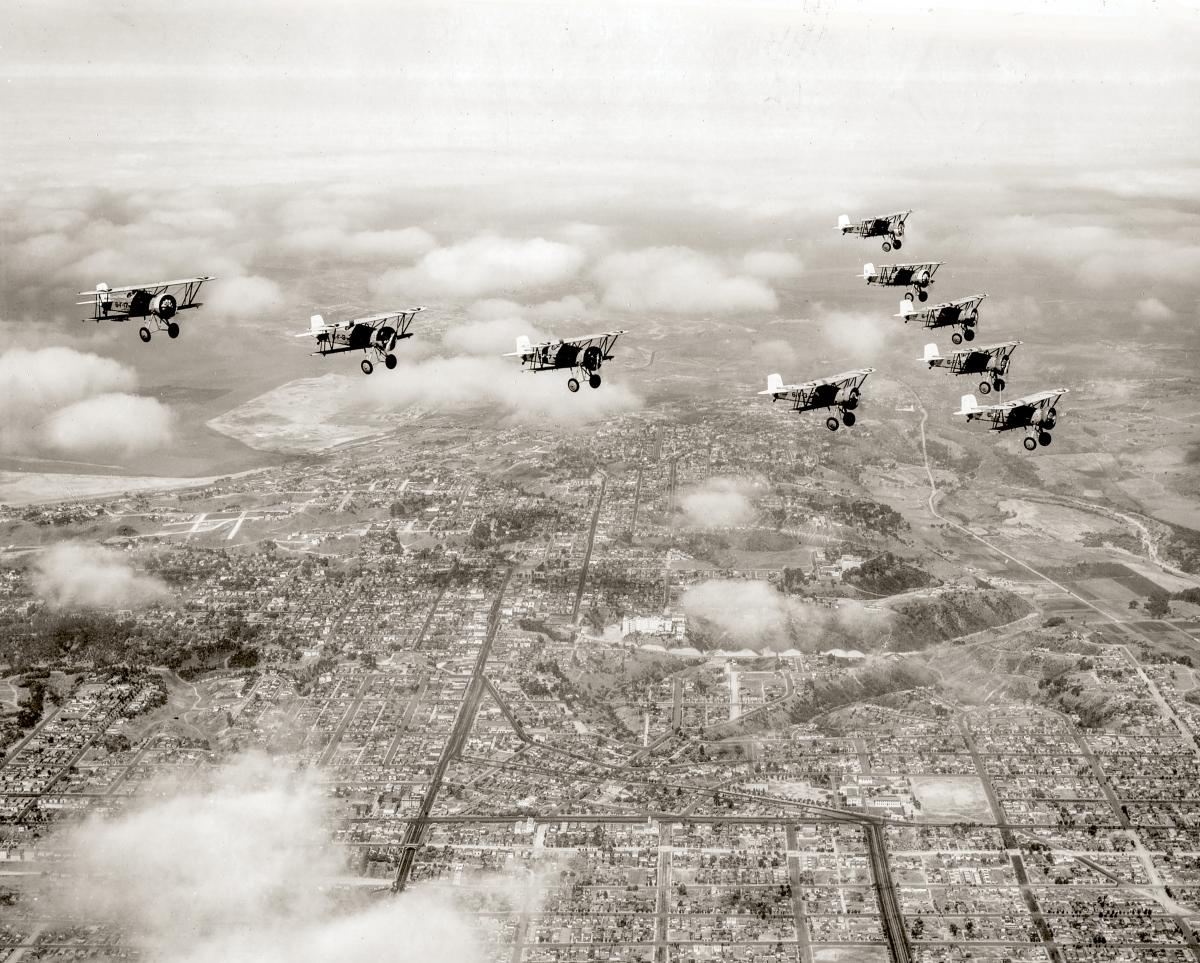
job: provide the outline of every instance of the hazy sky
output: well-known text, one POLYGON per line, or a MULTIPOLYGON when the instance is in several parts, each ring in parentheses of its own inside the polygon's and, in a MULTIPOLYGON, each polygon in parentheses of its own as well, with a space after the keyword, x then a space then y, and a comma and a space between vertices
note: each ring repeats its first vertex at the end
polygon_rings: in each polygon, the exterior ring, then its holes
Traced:
MULTIPOLYGON (((160 452, 226 406, 297 377, 355 368, 312 359, 292 337, 314 312, 337 318, 415 303, 431 305, 395 379, 372 386, 366 404, 446 406, 480 398, 507 411, 532 390, 496 358, 518 332, 564 334, 618 324, 631 329, 630 345, 681 352, 705 345, 745 365, 724 383, 759 382, 764 365, 789 365, 797 378, 816 364, 910 363, 921 340, 893 319, 898 298, 853 281, 863 262, 887 260, 875 243, 837 237, 836 218, 914 207, 904 258, 944 258, 936 298, 988 292, 986 334, 1046 344, 1023 359, 1031 379, 1056 376, 1045 360, 1071 338, 1139 337, 1196 350, 1200 237, 1200 11, 1195 4, 1140 2, 767 2, 375 3, 6 0, 0 13, 0 333, 9 352, 0 362, 25 424, 45 426, 39 454, 107 462, 104 452, 160 452), (219 276, 178 343, 142 345, 127 325, 79 325, 73 294, 103 280, 115 285, 199 273, 219 276), (98 374, 81 395, 77 373, 98 374)), ((597 415, 642 403, 615 368, 612 392, 584 393, 573 410, 597 415)), ((0 456, 29 449, 30 431, 0 435, 0 456)), ((548 381, 533 414, 561 408, 548 381)))

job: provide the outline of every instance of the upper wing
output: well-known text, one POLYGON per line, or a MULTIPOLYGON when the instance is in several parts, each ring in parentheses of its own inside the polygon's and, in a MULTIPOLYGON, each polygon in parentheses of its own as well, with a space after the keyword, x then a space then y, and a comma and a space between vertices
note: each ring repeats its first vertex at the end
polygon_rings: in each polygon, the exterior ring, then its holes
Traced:
POLYGON ((615 339, 626 332, 622 330, 618 330, 578 336, 554 339, 536 343, 532 343, 518 351, 506 353, 503 357, 514 357, 528 354, 541 349, 556 347, 566 344, 582 345, 592 341, 603 339, 615 339))
POLYGON ((368 316, 353 319, 345 323, 347 327, 359 324, 375 325, 389 320, 412 316, 424 310, 424 306, 416 307, 368 316))
POLYGON ((79 292, 77 296, 84 296, 93 298, 99 294, 109 294, 133 291, 154 291, 171 287, 201 283, 216 279, 210 276, 199 276, 197 277, 115 287, 111 287, 104 290, 95 290, 79 292))
POLYGON ((874 371, 876 369, 870 368, 866 368, 845 372, 814 382, 814 384, 832 384, 841 385, 859 381, 874 371))
POLYGON ((1067 393, 1069 389, 1057 388, 1026 396, 996 407, 1037 406, 1054 406, 1062 395, 1067 393))

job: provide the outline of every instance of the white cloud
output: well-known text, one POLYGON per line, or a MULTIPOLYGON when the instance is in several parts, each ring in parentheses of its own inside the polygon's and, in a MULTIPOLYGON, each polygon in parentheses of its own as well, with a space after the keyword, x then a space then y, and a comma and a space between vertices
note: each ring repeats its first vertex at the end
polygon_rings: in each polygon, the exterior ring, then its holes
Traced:
POLYGON ((594 390, 585 385, 574 395, 566 389, 567 372, 532 373, 521 370, 517 360, 494 357, 440 357, 414 363, 402 362, 395 370, 361 381, 356 393, 361 402, 376 410, 380 406, 404 407, 415 404, 427 405, 442 411, 486 407, 518 420, 543 420, 563 422, 591 421, 639 408, 642 400, 626 385, 605 380, 601 388, 594 390))
POLYGON ((1174 319, 1176 315, 1172 309, 1158 298, 1150 297, 1139 300, 1134 306, 1134 315, 1140 320, 1148 322, 1167 321, 1174 319))
MULTIPOLYGON (((330 815, 317 779, 261 754, 248 754, 186 783, 160 779, 146 796, 111 817, 93 817, 65 834, 64 847, 75 855, 65 866, 67 883, 57 898, 91 917, 116 922, 155 963, 224 963, 253 960, 257 963, 374 963, 382 959, 405 963, 441 958, 469 963, 483 959, 474 920, 456 908, 447 889, 433 884, 417 885, 398 898, 338 902, 331 884, 347 874, 343 851, 329 840, 330 815)), ((521 885, 506 879, 505 890, 521 885)))
POLYGON ((562 298, 525 305, 506 299, 494 298, 477 301, 469 306, 468 312, 471 316, 486 320, 520 318, 530 317, 540 321, 556 321, 571 320, 581 317, 590 311, 590 302, 577 295, 567 295, 562 298))
MULTIPOLYGON (((825 311, 818 305, 819 313, 816 320, 807 322, 833 355, 846 360, 836 363, 840 365, 856 365, 877 358, 902 323, 900 319, 888 317, 888 312, 881 309, 877 314, 858 311, 825 311)), ((818 377, 823 373, 815 373, 810 377, 818 377)))
POLYGON ((283 289, 276 281, 256 275, 215 279, 202 290, 204 306, 214 315, 250 322, 257 321, 260 315, 279 310, 285 302, 283 289))
POLYGON ((77 542, 63 542, 48 548, 37 557, 32 574, 34 592, 51 606, 58 608, 134 608, 169 598, 168 587, 160 579, 137 572, 128 558, 122 553, 93 543, 77 542))
POLYGON ((844 646, 873 648, 886 633, 892 613, 850 600, 839 600, 837 608, 832 609, 781 593, 768 583, 758 580, 728 580, 712 579, 691 587, 682 595, 681 604, 687 616, 716 627, 729 643, 778 650, 794 646, 810 651, 844 646))
POLYGON ((516 337, 526 335, 534 344, 548 338, 528 323, 514 317, 491 320, 469 321, 456 324, 447 329, 443 337, 445 347, 455 353, 486 355, 496 355, 514 351, 516 347, 516 337))
POLYGON ((596 268, 595 275, 604 288, 603 301, 610 307, 627 311, 652 310, 680 313, 712 312, 719 315, 747 311, 774 311, 778 304, 774 290, 759 278, 736 273, 721 261, 686 247, 654 247, 607 256, 596 268))
POLYGON ((768 279, 793 277, 801 273, 803 265, 799 258, 789 253, 767 250, 748 252, 741 260, 742 270, 749 274, 768 279))
POLYGON ((65 454, 87 454, 109 457, 115 454, 127 456, 160 448, 168 443, 172 436, 173 417, 171 410, 153 398, 121 393, 100 394, 65 407, 51 416, 43 426, 45 443, 52 449, 65 454))
POLYGON ((6 417, 0 427, 0 452, 25 455, 41 452, 60 454, 134 454, 160 447, 172 438, 172 411, 154 399, 131 394, 138 381, 133 370, 113 360, 63 347, 32 349, 13 348, 0 355, 0 396, 5 399, 6 417))
POLYGON ((743 525, 753 520, 756 514, 752 501, 754 486, 746 479, 734 477, 714 476, 681 492, 680 503, 690 523, 702 527, 729 527, 743 525))
POLYGON ((380 230, 350 231, 336 225, 322 224, 288 232, 282 244, 292 250, 309 254, 319 254, 334 258, 392 260, 409 260, 425 253, 436 246, 436 238, 426 230, 416 227, 380 230))
POLYGON ((535 292, 560 285, 575 277, 586 257, 576 246, 542 238, 520 240, 492 234, 481 234, 466 241, 428 251, 414 266, 390 270, 370 283, 370 287, 376 294, 412 296, 437 296, 461 298, 477 298, 493 294, 535 292))

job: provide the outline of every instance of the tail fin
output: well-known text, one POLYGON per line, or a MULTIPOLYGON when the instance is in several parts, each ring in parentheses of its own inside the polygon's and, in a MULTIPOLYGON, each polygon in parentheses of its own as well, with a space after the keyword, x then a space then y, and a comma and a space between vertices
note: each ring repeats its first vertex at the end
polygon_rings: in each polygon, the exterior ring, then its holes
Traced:
POLYGON ((776 392, 783 387, 783 380, 780 374, 776 373, 768 374, 767 383, 767 392, 770 393, 776 392))
POLYGON ((967 415, 977 413, 980 409, 976 398, 974 394, 966 394, 961 396, 960 409, 956 414, 963 415, 967 415))
POLYGON ((916 312, 912 302, 906 299, 900 302, 900 309, 896 317, 906 318, 916 312))
POLYGON ((923 360, 931 365, 941 357, 936 343, 927 343, 924 348, 923 360))
POLYGON ((311 315, 310 322, 310 331, 314 334, 318 333, 324 330, 326 326, 323 316, 319 314, 311 315))
POLYGON ((873 264, 869 262, 863 265, 863 273, 862 277, 865 279, 869 278, 875 274, 875 268, 873 264))
POLYGON ((838 228, 844 230, 850 226, 851 222, 849 216, 844 214, 838 216, 838 228))
POLYGON ((525 335, 517 336, 516 341, 518 352, 523 354, 530 353, 532 346, 529 337, 525 335))

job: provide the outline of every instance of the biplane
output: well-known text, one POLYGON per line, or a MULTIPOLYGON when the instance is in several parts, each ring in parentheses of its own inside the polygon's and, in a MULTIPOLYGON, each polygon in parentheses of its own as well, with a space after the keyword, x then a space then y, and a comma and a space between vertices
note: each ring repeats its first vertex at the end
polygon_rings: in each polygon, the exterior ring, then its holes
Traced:
POLYGON ((838 219, 838 228, 842 235, 855 234, 864 238, 883 237, 882 250, 889 253, 893 248, 900 251, 905 230, 905 221, 912 212, 910 210, 877 217, 866 218, 856 223, 852 223, 848 215, 840 215, 838 219))
POLYGON ((955 413, 964 416, 968 422, 979 420, 989 422, 992 430, 1003 431, 1021 429, 1027 429, 1031 432, 1023 439, 1023 447, 1032 452, 1038 445, 1047 446, 1051 443, 1051 431, 1057 424, 1057 405, 1061 397, 1069 389, 1057 388, 999 404, 980 406, 973 394, 962 395, 960 410, 955 413))
POLYGON ((601 382, 599 371, 604 361, 613 360, 612 349, 623 330, 602 333, 549 341, 533 344, 527 336, 516 337, 517 351, 505 354, 504 357, 520 357, 523 368, 534 372, 570 369, 573 373, 567 382, 568 390, 576 393, 580 387, 580 380, 585 378, 592 389, 600 388, 601 382))
MULTIPOLYGON (((864 368, 800 384, 785 385, 780 374, 768 374, 767 390, 759 392, 760 395, 771 395, 773 402, 782 399, 792 401, 792 410, 798 412, 821 409, 829 410, 836 408, 841 412, 842 422, 848 427, 854 426, 856 419, 854 411, 858 407, 861 388, 866 379, 875 369, 864 368)), ((836 431, 839 426, 838 418, 832 414, 825 420, 826 427, 831 431, 836 431)))
POLYGON ((193 278, 117 287, 111 287, 101 281, 93 291, 79 292, 78 296, 87 298, 77 304, 93 307, 93 316, 82 320, 96 320, 124 321, 132 319, 146 319, 139 330, 139 336, 144 343, 151 340, 152 330, 166 331, 171 339, 179 337, 180 329, 175 317, 179 311, 201 307, 201 302, 196 300, 204 283, 215 279, 206 275, 193 278))
POLYGON ((882 265, 877 268, 871 263, 865 264, 861 277, 869 284, 877 284, 883 286, 896 286, 909 288, 904 297, 911 302, 915 297, 923 302, 929 298, 927 289, 933 282, 934 275, 943 262, 921 262, 923 263, 882 265))
POLYGON ((1014 349, 1022 343, 1019 339, 1001 343, 957 350, 945 357, 941 356, 936 343, 930 343, 925 346, 923 359, 931 369, 935 367, 946 368, 956 375, 984 375, 984 380, 979 381, 979 391, 986 395, 994 389, 1002 392, 1006 384, 1005 379, 1014 349))
POLYGON ((906 324, 911 320, 918 321, 927 328, 952 327, 962 329, 961 333, 956 330, 951 336, 952 342, 957 345, 962 343, 964 339, 968 342, 974 340, 980 304, 987 295, 983 294, 940 304, 917 310, 909 297, 901 302, 899 312, 895 317, 903 318, 906 324))
POLYGON ((372 355, 377 361, 383 361, 388 369, 396 368, 397 359, 393 351, 399 341, 413 336, 409 329, 415 317, 425 307, 416 307, 404 310, 377 314, 341 322, 327 323, 321 315, 313 315, 310 320, 310 331, 295 335, 295 337, 315 337, 317 349, 312 354, 324 356, 335 353, 362 351, 368 355, 360 363, 361 370, 368 375, 373 371, 372 355))

